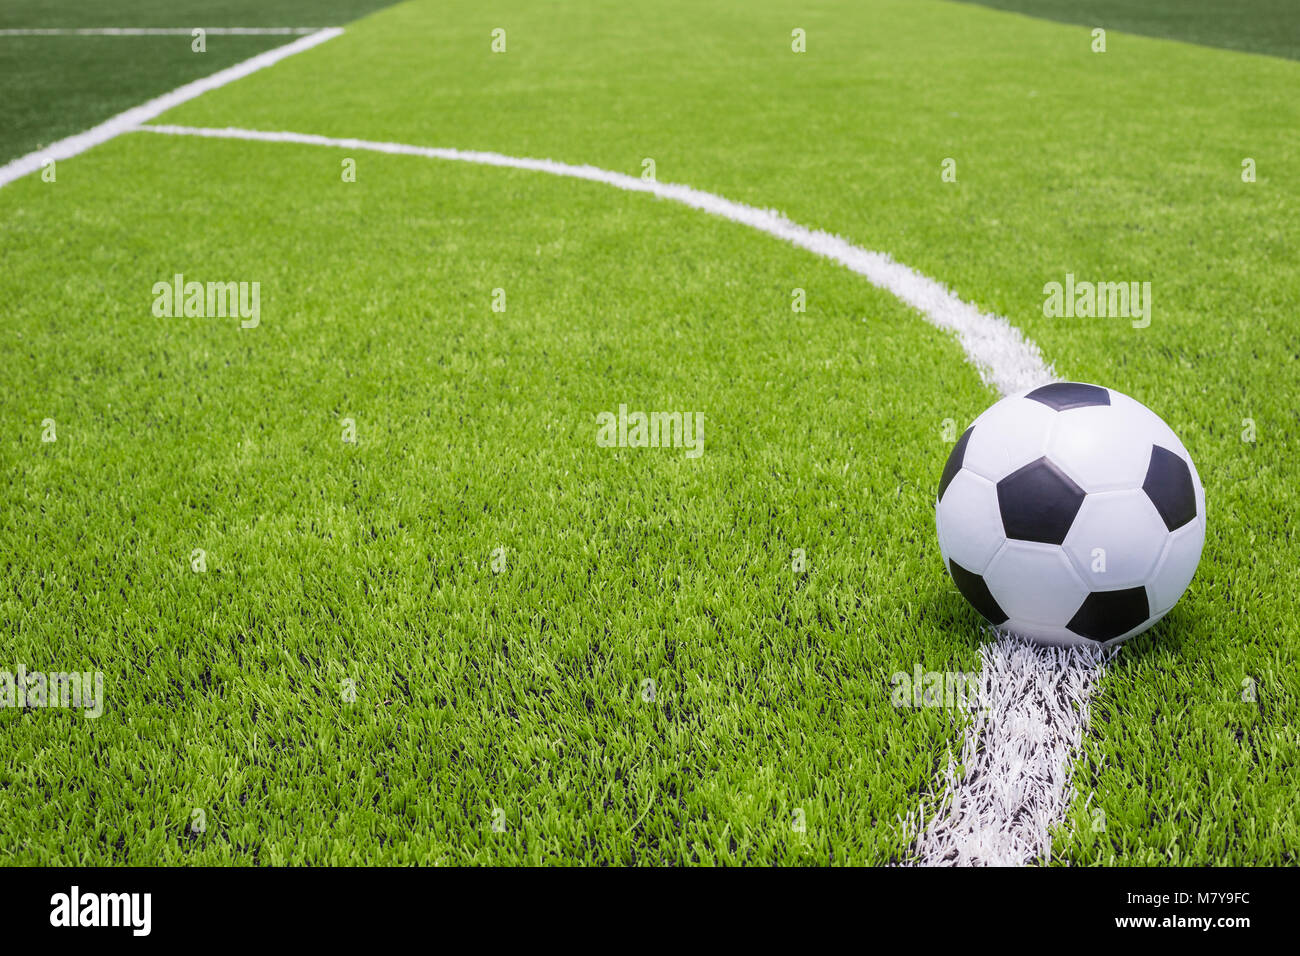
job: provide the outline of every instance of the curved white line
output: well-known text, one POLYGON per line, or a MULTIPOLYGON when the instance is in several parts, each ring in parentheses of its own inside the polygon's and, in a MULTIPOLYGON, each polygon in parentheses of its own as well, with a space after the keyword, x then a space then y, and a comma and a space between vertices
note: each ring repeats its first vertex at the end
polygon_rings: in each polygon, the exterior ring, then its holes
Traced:
POLYGON ((749 206, 685 185, 654 182, 588 165, 571 165, 551 160, 515 157, 491 152, 469 151, 288 132, 275 132, 233 128, 205 128, 165 125, 140 126, 138 130, 161 134, 301 144, 424 157, 527 170, 602 183, 627 191, 647 193, 690 206, 754 228, 843 265, 917 310, 930 324, 953 333, 983 380, 1005 395, 1054 381, 1053 371, 1044 361, 1039 349, 1003 317, 983 311, 959 298, 949 288, 882 253, 861 248, 838 236, 796 224, 777 211, 749 206))
MULTIPOLYGON (((1023 864, 1051 857, 1051 827, 1063 819, 1073 797, 1068 770, 1087 722, 1087 702, 1100 675, 1099 658, 1038 647, 1006 636, 983 647, 983 687, 991 708, 967 726, 963 747, 964 775, 959 780, 950 768, 929 824, 914 816, 903 823, 916 834, 909 852, 910 861, 924 865, 1023 864)), ((863 249, 838 236, 798 225, 776 211, 756 208, 687 186, 649 181, 595 167, 491 153, 285 132, 156 125, 138 128, 156 134, 301 144, 450 160, 533 171, 597 182, 678 202, 754 228, 841 264, 911 306, 934 326, 954 333, 983 380, 1006 395, 1055 380, 1037 347, 1005 319, 961 300, 949 288, 882 253, 863 249)))
MULTIPOLYGON (((903 822, 915 835, 908 856, 921 865, 1024 864, 1050 856, 1052 826, 1063 819, 1073 795, 1068 785, 1070 764, 1087 720, 1086 704, 1099 672, 1094 662, 1004 637, 982 648, 984 686, 992 707, 967 727, 962 750, 966 772, 959 780, 951 769, 935 801, 935 816, 926 827, 920 815, 903 822)), ((982 379, 1005 395, 1054 381, 1053 370, 1044 361, 1038 348, 1004 318, 962 301, 949 288, 880 252, 863 249, 838 236, 793 223, 779 212, 748 206, 692 187, 649 181, 592 166, 482 152, 285 132, 156 125, 139 130, 160 134, 300 144, 423 157, 534 171, 596 182, 681 203, 748 226, 839 263, 913 307, 932 325, 953 332, 982 379)))

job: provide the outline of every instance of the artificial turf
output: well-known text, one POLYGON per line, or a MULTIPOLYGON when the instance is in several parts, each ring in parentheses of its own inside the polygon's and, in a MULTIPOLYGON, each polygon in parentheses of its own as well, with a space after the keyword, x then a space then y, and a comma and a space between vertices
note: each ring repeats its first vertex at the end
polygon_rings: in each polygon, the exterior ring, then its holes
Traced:
POLYGON ((219 26, 267 27, 339 25, 391 4, 393 0, 113 0, 112 4, 98 0, 43 0, 38 4, 14 4, 0 8, 0 29, 27 28, 61 28, 219 26))
POLYGON ((488 862, 887 861, 904 847, 895 819, 928 784, 961 723, 948 712, 891 709, 889 675, 903 669, 973 669, 977 624, 930 567, 929 467, 957 394, 981 402, 974 376, 919 400, 902 384, 962 362, 955 345, 840 268, 686 209, 535 175, 362 157, 357 184, 342 184, 336 152, 131 135, 70 163, 57 204, 27 216, 44 183, 26 179, 8 194, 8 321, 4 535, 11 544, 3 603, 16 659, 106 671, 108 710, 97 722, 54 710, 0 714, 15 861, 488 862), (237 320, 159 320, 150 313, 152 283, 175 273, 262 281, 262 324, 242 331, 237 320), (705 413, 705 451, 599 448, 595 415, 620 405, 705 413), (208 808, 205 838, 186 836, 192 808, 208 808), (50 234, 66 236, 55 266, 38 255, 50 234), (809 312, 791 311, 792 287, 810 289, 809 312), (59 441, 41 445, 40 421, 55 418, 59 441), (207 551, 207 573, 191 572, 192 549, 207 551), (357 422, 356 446, 342 442, 344 418, 357 422), (795 547, 808 552, 806 573, 791 570, 795 547), (507 290, 505 313, 490 310, 496 287, 507 290), (495 807, 505 811, 506 833, 489 829, 495 807), (156 185, 148 194, 129 189, 140 174, 156 185))
MULTIPOLYGON (((294 37, 275 35, 212 35, 205 38, 205 51, 196 52, 190 35, 156 36, 0 36, 0 164, 77 133, 112 116, 184 84, 291 41, 294 37)), ((17 4, 0 7, 0 29, 132 27, 303 27, 341 25, 383 5, 386 0, 275 0, 219 0, 213 3, 196 0, 118 0, 111 4, 87 0, 48 0, 39 4, 17 4)))
POLYGON ((988 7, 1088 27, 1169 39, 1227 49, 1296 59, 1300 58, 1300 14, 1292 0, 1192 0, 1001 0, 966 0, 988 7))
MULTIPOLYGON (((960 713, 889 706, 893 671, 975 669, 980 626, 944 577, 930 514, 946 418, 965 424, 993 400, 952 341, 858 277, 736 225, 602 186, 406 157, 358 156, 357 183, 342 183, 335 149, 129 135, 61 165, 57 184, 28 178, 0 191, 6 313, 0 453, 6 473, 0 606, 15 663, 105 671, 109 706, 97 721, 57 711, 0 712, 7 862, 885 862, 901 856, 909 834, 898 822, 929 790, 963 726, 960 713), (262 323, 153 317, 150 288, 174 275, 262 283, 262 323), (706 453, 598 447, 595 414, 619 405, 704 412, 706 453), (792 549, 808 550, 808 573, 790 570, 792 549), (190 571, 191 549, 206 549, 209 571, 190 571), (40 443, 44 418, 58 421, 58 442, 40 443), (808 290, 808 312, 790 310, 794 287, 808 290), (357 444, 341 441, 341 419, 356 420, 357 444), (188 828, 195 807, 210 821, 203 835, 188 828)), ((637 174, 654 157, 658 175, 790 215, 894 255, 1024 328, 1062 375, 1120 388, 1163 414, 1193 454, 1208 492, 1209 533, 1198 579, 1169 618, 1122 651, 1106 675, 1055 859, 1075 863, 1293 863, 1300 821, 1286 776, 1297 754, 1295 478, 1297 261, 1296 63, 1119 34, 1094 55, 1087 30, 943 2, 836 3, 796 17, 779 4, 726 7, 594 3, 570 19, 526 6, 410 3, 381 12, 323 46, 171 112, 161 122, 277 129, 542 156, 637 174), (1043 317, 1041 288, 1065 275, 1153 282, 1153 323, 1043 317), (807 29, 808 53, 790 52, 791 28, 807 29), (508 52, 489 52, 494 27, 508 29, 508 52), (1257 160, 1258 182, 1241 181, 1242 158, 1257 160)))

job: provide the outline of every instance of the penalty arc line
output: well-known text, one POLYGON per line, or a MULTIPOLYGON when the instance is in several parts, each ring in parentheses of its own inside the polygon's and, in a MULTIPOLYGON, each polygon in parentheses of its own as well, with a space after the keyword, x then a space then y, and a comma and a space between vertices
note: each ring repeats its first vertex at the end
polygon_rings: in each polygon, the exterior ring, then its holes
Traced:
MULTIPOLYGON (((924 804, 901 823, 913 835, 906 862, 923 865, 1020 865, 1051 859, 1051 828, 1063 821, 1074 797, 1069 772, 1087 726, 1089 702, 1108 656, 1085 649, 1042 648, 1005 634, 982 646, 982 689, 989 708, 975 716, 964 732, 961 776, 957 776, 951 759, 928 826, 924 804)), ((137 131, 165 135, 307 145, 421 157, 532 171, 600 183, 681 203, 750 227, 841 264, 916 309, 930 324, 954 334, 983 381, 1007 395, 1056 380, 1037 347, 1004 317, 980 311, 940 283, 882 253, 864 249, 839 236, 801 226, 774 210, 756 208, 681 184, 653 182, 592 166, 501 154, 280 131, 147 124, 137 131)))
POLYGON ((953 333, 984 381, 1005 395, 1054 381, 1053 371, 1043 360, 1040 350, 1004 317, 983 312, 961 299, 947 287, 882 253, 858 247, 842 237, 796 224, 777 211, 750 206, 684 185, 652 181, 588 165, 573 165, 552 160, 517 157, 492 152, 474 151, 280 131, 142 124, 137 131, 171 135, 309 145, 421 157, 540 172, 601 183, 627 191, 646 193, 692 207, 753 228, 840 264, 913 307, 933 325, 953 333))

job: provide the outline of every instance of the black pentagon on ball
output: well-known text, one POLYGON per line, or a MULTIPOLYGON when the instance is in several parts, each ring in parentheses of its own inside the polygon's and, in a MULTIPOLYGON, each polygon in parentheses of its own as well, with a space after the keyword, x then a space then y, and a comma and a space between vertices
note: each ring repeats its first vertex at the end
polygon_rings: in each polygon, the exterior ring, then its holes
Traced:
POLYGON ((1150 614, 1148 598, 1144 586, 1119 590, 1091 592, 1066 626, 1069 630, 1085 638, 1100 642, 1111 640, 1144 623, 1150 614))
POLYGON ((950 573, 960 592, 973 607, 992 624, 999 625, 1007 620, 1008 616, 997 603, 982 576, 976 573, 969 571, 950 559, 948 563, 950 573))
POLYGON ((1154 444, 1148 470, 1144 481, 1143 489, 1154 505, 1171 532, 1196 518, 1196 500, 1191 472, 1186 462, 1176 453, 1154 444))
POLYGON ((998 482, 997 489, 1000 510, 1005 532, 1008 538, 1061 545, 1069 531, 1072 523, 1084 500, 1085 492, 1051 461, 1043 457, 1024 466, 998 482))
POLYGON ((962 467, 965 452, 973 427, 972 425, 962 434, 955 444, 948 458, 940 478, 937 499, 941 501, 947 488, 962 467))
POLYGON ((1109 393, 1105 388, 1083 383, 1059 382, 1043 386, 1026 393, 1026 398, 1037 401, 1057 411, 1062 411, 1081 407, 1110 405, 1109 393))

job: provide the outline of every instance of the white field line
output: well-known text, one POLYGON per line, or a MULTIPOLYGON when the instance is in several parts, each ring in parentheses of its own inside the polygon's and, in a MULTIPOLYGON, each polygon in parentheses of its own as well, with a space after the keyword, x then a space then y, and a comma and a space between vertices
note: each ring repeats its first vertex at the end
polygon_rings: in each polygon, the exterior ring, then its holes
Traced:
MULTIPOLYGON (((1063 819, 1071 798, 1068 778, 1070 762, 1086 728, 1088 699, 1100 673, 1100 657, 1087 651, 1046 649, 1005 637, 983 647, 983 680, 991 707, 968 727, 963 746, 964 777, 957 780, 950 763, 946 790, 938 799, 935 819, 919 831, 911 856, 921 864, 1023 864, 1050 857, 1050 827, 1063 819)), ((752 207, 684 185, 653 182, 595 167, 492 153, 296 133, 156 125, 137 129, 158 134, 301 144, 431 158, 534 171, 597 182, 674 201, 741 223, 841 264, 916 309, 929 323, 954 334, 983 380, 1005 395, 1051 381, 1056 378, 1037 347, 1005 319, 961 300, 945 286, 882 253, 863 249, 840 237, 793 223, 777 211, 752 207)))
MULTIPOLYGON (((908 860, 923 865, 1021 865, 1051 858, 1051 827, 1063 821, 1073 797, 1069 781, 1070 766, 1086 728, 1089 698, 1101 673, 1101 655, 1087 650, 1042 648, 1014 638, 1002 637, 982 647, 982 680, 990 707, 968 726, 963 741, 963 777, 957 780, 951 761, 930 825, 924 826, 924 807, 903 825, 917 833, 908 860)), ((931 324, 953 333, 983 380, 1005 395, 1055 380, 1037 347, 1005 319, 963 301, 943 285, 882 253, 863 249, 838 236, 793 223, 777 211, 748 206, 685 185, 654 182, 592 166, 482 152, 296 133, 158 125, 139 128, 157 134, 298 144, 422 157, 533 171, 601 183, 678 202, 748 226, 843 265, 913 307, 931 324)))
MULTIPOLYGON (((1089 699, 1101 674, 1102 654, 1091 650, 1042 648, 1008 636, 982 646, 982 683, 990 706, 966 728, 962 749, 963 777, 957 779, 951 758, 942 793, 936 796, 934 817, 926 827, 924 806, 903 825, 916 833, 908 860, 923 865, 1022 865, 1051 858, 1051 827, 1063 821, 1073 798, 1069 771, 1087 725, 1089 699)), ((432 158, 527 170, 593 181, 678 202, 741 223, 837 262, 910 305, 935 326, 953 332, 982 378, 1005 395, 1052 381, 1056 378, 1036 347, 1003 317, 980 311, 937 282, 879 252, 863 249, 840 237, 795 224, 776 211, 755 208, 683 185, 658 183, 590 166, 472 151, 293 133, 158 125, 141 128, 151 133, 311 145, 432 158)))
POLYGON ((191 36, 196 29, 200 29, 208 36, 307 35, 329 28, 315 27, 104 27, 99 28, 10 28, 0 29, 0 37, 108 36, 112 37, 163 36, 180 35, 191 36))
POLYGON ((863 249, 838 236, 796 224, 777 211, 748 206, 686 185, 654 182, 588 165, 571 165, 547 159, 524 158, 492 153, 286 132, 151 125, 139 130, 161 134, 311 145, 431 158, 534 171, 606 184, 626 191, 646 193, 692 207, 745 225, 832 260, 861 275, 917 310, 933 325, 953 333, 985 382, 1006 394, 1053 381, 1052 370, 1044 362, 1039 349, 1003 317, 984 312, 963 301, 942 284, 880 252, 863 249))
POLYGON ((342 28, 328 28, 300 38, 283 46, 264 52, 209 76, 192 82, 123 112, 90 129, 58 141, 49 146, 18 158, 0 167, 0 187, 40 169, 49 161, 67 159, 130 130, 180 104, 272 65, 290 56, 316 46, 341 34, 342 28))
POLYGON ((1051 861, 1051 827, 1063 821, 1074 797, 1069 770, 1087 729, 1090 699, 1112 652, 1085 648, 1045 648, 1010 636, 982 645, 981 693, 984 705, 966 731, 961 756, 964 773, 959 780, 950 753, 943 792, 936 800, 933 817, 926 824, 924 807, 904 821, 904 827, 915 834, 907 862, 924 866, 1020 865, 1051 861))

